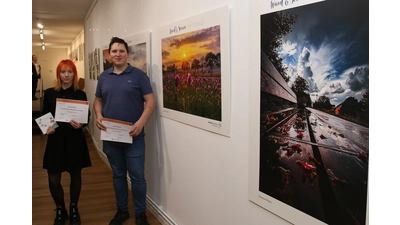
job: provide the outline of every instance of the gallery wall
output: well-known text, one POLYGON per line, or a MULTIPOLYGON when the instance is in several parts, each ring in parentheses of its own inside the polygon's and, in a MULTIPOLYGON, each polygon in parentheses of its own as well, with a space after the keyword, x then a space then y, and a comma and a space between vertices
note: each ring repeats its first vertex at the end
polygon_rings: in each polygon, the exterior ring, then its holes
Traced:
MULTIPOLYGON (((84 42, 85 58, 88 52, 108 45, 111 37, 116 36, 123 38, 144 32, 150 32, 150 65, 149 75, 158 105, 145 128, 146 136, 146 161, 145 170, 147 181, 149 207, 163 224, 199 225, 208 224, 230 224, 234 225, 255 224, 285 225, 290 223, 249 200, 249 164, 258 163, 249 161, 249 153, 251 146, 249 134, 254 132, 250 116, 258 103, 253 98, 255 94, 252 79, 259 79, 257 70, 248 68, 254 64, 249 61, 255 58, 249 54, 259 54, 254 46, 256 38, 250 37, 252 29, 259 29, 256 22, 260 15, 250 15, 249 1, 235 0, 168 0, 164 1, 144 0, 95 0, 92 9, 88 13, 85 23, 84 42), (160 28, 198 15, 202 15, 224 6, 229 7, 229 85, 230 90, 229 107, 230 113, 229 124, 230 128, 229 135, 223 135, 162 116, 162 68, 160 46, 160 28)), ((97 79, 90 79, 88 61, 84 60, 85 88, 92 110, 97 79)), ((101 156, 106 160, 101 150, 100 132, 94 124, 95 119, 93 117, 89 125, 89 130, 101 156)), ((265 8, 270 7, 270 2, 265 2, 265 8)))
MULTIPOLYGON (((145 31, 149 31, 155 34, 159 27, 224 6, 230 6, 230 19, 231 100, 231 127, 230 138, 172 120, 160 116, 160 106, 156 110, 145 128, 146 134, 146 174, 148 185, 148 196, 168 219, 169 223, 197 225, 212 223, 217 224, 272 224, 279 225, 288 223, 258 206, 248 200, 248 153, 249 147, 248 138, 249 128, 248 107, 249 103, 248 44, 248 2, 239 0, 235 1, 206 1, 202 0, 194 1, 110 1, 98 0, 87 17, 85 25, 85 53, 109 43, 112 36, 124 37, 145 31)), ((151 53, 152 59, 150 76, 157 101, 160 101, 161 91, 160 73, 162 65, 152 57, 160 58, 160 53, 152 49, 151 53)), ((93 102, 95 89, 97 81, 86 78, 86 90, 88 94, 89 101, 93 102)), ((95 143, 101 148, 98 129, 93 124, 89 126, 95 143)), ((159 41, 152 36, 151 43, 159 41)))

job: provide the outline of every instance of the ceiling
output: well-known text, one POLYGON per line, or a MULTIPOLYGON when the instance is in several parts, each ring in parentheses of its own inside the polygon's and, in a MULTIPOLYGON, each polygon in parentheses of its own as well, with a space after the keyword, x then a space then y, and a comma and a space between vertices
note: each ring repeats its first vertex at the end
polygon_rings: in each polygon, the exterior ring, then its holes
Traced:
POLYGON ((98 0, 32 0, 32 47, 37 46, 42 46, 42 41, 39 36, 39 29, 37 26, 37 21, 41 22, 43 26, 44 42, 46 48, 68 48, 84 28, 85 18, 92 5, 93 2, 98 0))

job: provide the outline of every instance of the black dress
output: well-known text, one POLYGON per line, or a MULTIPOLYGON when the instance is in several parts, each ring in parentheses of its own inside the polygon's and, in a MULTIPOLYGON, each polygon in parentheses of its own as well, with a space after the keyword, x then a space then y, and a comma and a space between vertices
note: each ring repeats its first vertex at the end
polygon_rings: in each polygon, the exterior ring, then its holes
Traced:
MULTIPOLYGON (((84 132, 83 132, 82 128, 78 129, 73 128, 68 122, 57 122, 58 126, 53 134, 49 134, 48 137, 43 160, 43 168, 48 170, 48 172, 59 172, 70 171, 68 172, 78 171, 83 168, 91 166, 91 162, 88 148, 84 132)), ((55 116, 56 102, 56 98, 74 99, 87 101, 87 97, 85 92, 81 90, 74 90, 72 85, 71 87, 64 90, 62 88, 58 91, 51 87, 44 92, 44 97, 42 115, 51 112, 53 116, 55 116)), ((88 116, 88 122, 90 117, 90 110, 88 116)))

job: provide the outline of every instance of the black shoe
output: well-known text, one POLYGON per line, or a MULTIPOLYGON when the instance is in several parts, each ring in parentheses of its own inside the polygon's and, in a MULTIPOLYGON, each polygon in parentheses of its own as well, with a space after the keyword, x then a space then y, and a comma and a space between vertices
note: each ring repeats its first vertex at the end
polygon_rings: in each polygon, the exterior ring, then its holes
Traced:
POLYGON ((75 206, 70 206, 70 215, 69 217, 70 221, 70 225, 81 225, 80 215, 77 207, 75 206))
POLYGON ((136 225, 149 225, 147 218, 145 213, 140 214, 135 216, 136 220, 136 225))
POLYGON ((128 219, 130 216, 128 211, 123 211, 119 209, 118 210, 114 217, 110 222, 109 225, 122 225, 124 221, 128 219))
POLYGON ((54 221, 54 225, 65 225, 66 220, 68 220, 68 214, 65 208, 63 207, 59 208, 57 208, 55 209, 56 213, 56 217, 54 221))

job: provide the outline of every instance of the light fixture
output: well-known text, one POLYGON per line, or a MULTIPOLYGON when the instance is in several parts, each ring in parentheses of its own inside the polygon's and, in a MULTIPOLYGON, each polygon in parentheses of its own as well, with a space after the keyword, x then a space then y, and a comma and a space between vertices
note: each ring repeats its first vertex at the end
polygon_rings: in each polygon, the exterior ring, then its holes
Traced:
POLYGON ((43 26, 40 21, 38 17, 37 19, 37 24, 38 28, 42 29, 43 27, 43 26))
POLYGON ((37 25, 39 29, 39 34, 40 38, 42 41, 42 49, 45 50, 44 37, 43 31, 43 27, 44 27, 40 21, 38 17, 37 19, 37 25))

